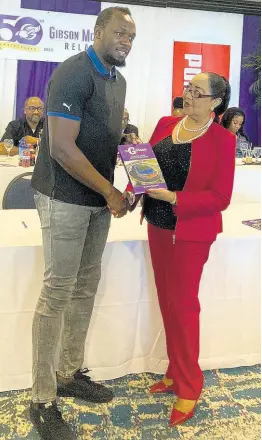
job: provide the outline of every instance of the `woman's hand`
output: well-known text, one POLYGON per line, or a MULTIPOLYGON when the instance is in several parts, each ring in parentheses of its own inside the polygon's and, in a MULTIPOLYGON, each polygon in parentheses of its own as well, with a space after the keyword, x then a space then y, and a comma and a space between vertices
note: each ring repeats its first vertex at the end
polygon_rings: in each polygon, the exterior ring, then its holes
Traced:
POLYGON ((171 203, 172 202, 174 202, 176 198, 176 192, 173 192, 166 189, 161 189, 161 188, 159 189, 148 189, 146 192, 151 198, 160 200, 171 203))

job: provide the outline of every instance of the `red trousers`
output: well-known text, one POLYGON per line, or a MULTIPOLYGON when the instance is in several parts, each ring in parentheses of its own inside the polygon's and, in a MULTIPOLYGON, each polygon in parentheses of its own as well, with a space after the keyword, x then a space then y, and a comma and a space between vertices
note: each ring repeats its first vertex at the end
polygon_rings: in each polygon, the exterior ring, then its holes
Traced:
POLYGON ((166 341, 169 364, 166 376, 174 381, 174 391, 181 399, 198 400, 203 386, 203 375, 198 363, 199 355, 199 324, 200 306, 198 297, 199 285, 204 265, 209 257, 210 243, 178 241, 173 244, 172 231, 158 228, 148 224, 148 234, 150 251, 160 307, 163 319, 166 336, 166 341))

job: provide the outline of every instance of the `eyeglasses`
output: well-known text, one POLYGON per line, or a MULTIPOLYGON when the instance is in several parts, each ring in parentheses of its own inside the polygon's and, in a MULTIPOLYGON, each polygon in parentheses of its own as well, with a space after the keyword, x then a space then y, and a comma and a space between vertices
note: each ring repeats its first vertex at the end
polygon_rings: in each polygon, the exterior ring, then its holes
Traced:
POLYGON ((44 110, 44 107, 40 106, 39 107, 33 106, 28 106, 27 108, 28 110, 33 112, 36 111, 40 112, 44 110))
POLYGON ((203 94, 196 89, 192 88, 190 85, 186 85, 184 89, 184 94, 186 94, 190 92, 192 97, 198 99, 200 99, 208 97, 213 97, 213 95, 207 94, 203 94))

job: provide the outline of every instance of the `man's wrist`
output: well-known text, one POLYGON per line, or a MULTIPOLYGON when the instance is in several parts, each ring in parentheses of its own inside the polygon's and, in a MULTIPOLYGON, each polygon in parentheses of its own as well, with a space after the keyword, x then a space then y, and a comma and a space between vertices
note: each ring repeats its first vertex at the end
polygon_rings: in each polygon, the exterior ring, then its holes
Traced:
POLYGON ((102 192, 103 197, 106 199, 107 199, 113 194, 114 190, 114 189, 113 185, 109 182, 108 183, 105 187, 102 192))
POLYGON ((173 198, 170 202, 171 205, 176 205, 177 201, 177 196, 175 191, 173 194, 173 198))

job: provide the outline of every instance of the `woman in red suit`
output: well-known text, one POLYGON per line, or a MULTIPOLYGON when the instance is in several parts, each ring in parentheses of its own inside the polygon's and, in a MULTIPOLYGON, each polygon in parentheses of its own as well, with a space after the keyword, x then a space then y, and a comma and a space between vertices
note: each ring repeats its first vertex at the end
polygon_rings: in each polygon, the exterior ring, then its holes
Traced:
POLYGON ((218 233, 222 232, 222 217, 221 212, 229 206, 232 193, 235 163, 235 136, 215 122, 226 110, 230 99, 230 85, 226 79, 214 73, 202 73, 195 76, 186 88, 184 94, 184 118, 167 117, 160 120, 150 140, 169 189, 149 190, 144 198, 143 214, 148 223, 148 234, 150 250, 158 296, 166 334, 166 340, 169 365, 165 375, 162 380, 151 387, 151 393, 159 393, 173 390, 177 397, 172 410, 170 422, 172 426, 182 423, 194 415, 194 410, 201 393, 203 385, 203 375, 198 363, 199 355, 199 322, 200 306, 198 297, 199 285, 204 265, 208 259, 210 248, 218 233), (215 112, 215 121, 210 117, 215 112))

